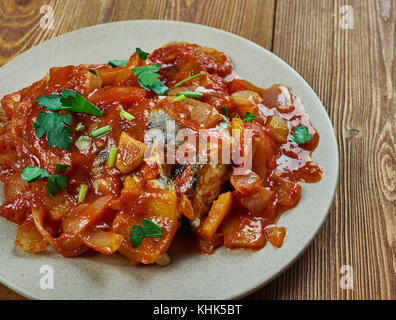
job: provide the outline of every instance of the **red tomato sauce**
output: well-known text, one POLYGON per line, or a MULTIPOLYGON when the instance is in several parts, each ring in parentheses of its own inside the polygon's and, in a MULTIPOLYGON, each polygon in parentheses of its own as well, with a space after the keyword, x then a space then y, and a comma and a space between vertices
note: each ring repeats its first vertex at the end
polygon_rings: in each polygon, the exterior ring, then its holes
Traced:
POLYGON ((280 248, 285 237, 285 229, 275 225, 281 213, 296 206, 301 196, 302 188, 297 182, 313 183, 321 180, 322 171, 321 167, 310 159, 319 142, 319 135, 304 110, 301 101, 291 93, 285 85, 277 84, 268 89, 262 89, 232 74, 232 63, 225 54, 216 50, 185 43, 170 43, 156 50, 144 61, 135 52, 125 65, 114 68, 106 64, 71 66, 51 68, 45 78, 19 91, 2 97, 1 104, 6 120, 0 130, 0 180, 4 185, 4 203, 0 208, 0 215, 20 225, 16 245, 27 251, 41 252, 49 242, 58 252, 67 257, 95 251, 105 254, 122 253, 132 265, 139 263, 149 264, 158 261, 168 250, 183 220, 187 224, 198 251, 209 254, 223 244, 229 248, 261 249, 268 241, 280 248), (251 173, 244 178, 233 177, 232 164, 211 167, 159 164, 143 160, 145 132, 151 128, 160 126, 165 119, 172 120, 178 129, 188 129, 194 134, 201 129, 217 130, 222 125, 228 130, 236 128, 253 131, 253 165, 251 173), (34 100, 44 95, 60 94, 63 88, 74 90, 103 111, 103 116, 95 116, 63 110, 58 113, 71 115, 73 121, 71 150, 50 147, 46 136, 38 138, 34 127, 39 113, 46 109, 34 100), (30 165, 44 169, 50 174, 59 173, 53 164, 64 164, 70 166, 64 173, 67 178, 67 187, 52 198, 47 191, 45 179, 29 183, 21 178, 22 170, 30 165), (161 96, 142 87, 132 69, 157 63, 161 64, 158 77, 169 89, 168 96, 161 96), (140 224, 145 218, 161 227, 161 237, 144 237, 138 247, 133 246, 130 239, 132 227, 140 224), (304 125, 308 131, 311 140, 298 145, 293 139, 296 128, 304 125), (173 101, 179 92, 202 92, 202 97, 173 101), (107 164, 111 147, 118 147, 117 161, 112 167, 107 164), (94 138, 89 136, 93 131, 106 125, 111 125, 111 131, 94 138), (83 149, 75 145, 82 135, 88 138, 89 144, 83 149), (85 200, 78 202, 82 184, 89 186, 85 200), (135 118, 130 122, 119 115, 123 109, 135 118), (200 73, 204 73, 176 87, 177 83, 200 73), (256 116, 252 121, 242 121, 249 114, 256 116), (81 132, 75 129, 82 125, 81 132))

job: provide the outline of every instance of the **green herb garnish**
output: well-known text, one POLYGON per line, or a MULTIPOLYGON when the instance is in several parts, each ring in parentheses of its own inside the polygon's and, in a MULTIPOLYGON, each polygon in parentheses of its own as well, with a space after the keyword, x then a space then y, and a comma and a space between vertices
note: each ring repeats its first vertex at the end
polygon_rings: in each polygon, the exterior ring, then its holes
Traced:
POLYGON ((42 106, 46 107, 50 111, 66 110, 71 112, 82 113, 97 116, 102 116, 103 112, 96 106, 91 103, 83 97, 80 93, 73 90, 66 89, 62 89, 61 94, 44 95, 35 99, 42 106))
POLYGON ((178 87, 191 80, 197 77, 204 75, 205 73, 202 72, 202 73, 197 74, 187 78, 181 81, 174 85, 174 87, 178 87))
POLYGON ((85 126, 81 123, 79 123, 75 128, 76 131, 83 131, 85 128, 85 126))
POLYGON ((311 139, 311 137, 308 131, 308 128, 304 125, 302 125, 298 127, 294 127, 295 133, 294 135, 291 135, 293 141, 297 143, 298 145, 303 144, 310 141, 311 139))
POLYGON ((136 248, 140 246, 143 238, 158 238, 162 237, 162 229, 157 224, 152 221, 147 219, 143 219, 141 223, 143 225, 134 225, 130 233, 130 240, 134 248, 136 248))
POLYGON ((121 117, 129 121, 133 121, 135 118, 135 117, 126 111, 122 109, 121 108, 120 115, 121 117))
POLYGON ((245 122, 251 122, 258 117, 253 114, 249 112, 246 112, 246 113, 243 119, 241 119, 245 122))
POLYGON ((111 131, 111 126, 109 125, 102 127, 93 131, 90 135, 91 135, 91 137, 95 138, 108 132, 111 131))
POLYGON ((180 101, 184 101, 186 98, 186 96, 182 94, 183 95, 179 95, 172 100, 174 102, 180 101))
POLYGON ((188 98, 201 98, 203 97, 203 93, 195 92, 177 92, 177 95, 183 95, 188 98))
POLYGON ((144 51, 139 48, 136 48, 136 52, 141 59, 146 60, 149 54, 150 53, 148 53, 144 51))
MULTIPOLYGON (((23 172, 21 176, 24 180, 30 183, 37 181, 41 179, 48 178, 46 185, 47 191, 51 198, 54 198, 55 195, 60 192, 61 189, 66 189, 68 180, 67 176, 61 175, 54 173, 51 177, 45 169, 37 167, 32 167, 34 166, 30 165, 28 167, 23 169, 23 172)), ((57 163, 53 165, 58 166, 57 163)))
POLYGON ((108 63, 112 68, 115 68, 121 66, 125 67, 128 62, 128 60, 109 60, 108 63))
POLYGON ((48 177, 48 172, 42 168, 38 167, 34 167, 30 164, 29 163, 28 167, 23 169, 23 173, 21 175, 22 179, 30 183, 37 181, 44 178, 48 177))
POLYGON ((160 70, 161 66, 160 64, 151 65, 139 67, 133 69, 134 75, 138 77, 138 81, 141 87, 149 91, 151 90, 160 95, 165 95, 168 93, 169 89, 163 82, 158 79, 159 77, 158 71, 160 70))
MULTIPOLYGON (((61 94, 44 95, 40 97, 36 98, 36 102, 47 108, 46 112, 42 111, 41 110, 34 124, 35 133, 37 138, 41 138, 46 132, 48 142, 51 147, 57 146, 60 149, 64 149, 70 151, 71 147, 71 141, 72 131, 68 126, 72 126, 72 117, 67 114, 59 114, 53 111, 66 110, 72 112, 81 113, 98 116, 102 116, 103 112, 97 107, 84 98, 80 93, 73 90, 66 89, 62 89, 61 94)), ((75 129, 82 130, 83 126, 78 125, 75 129)))
POLYGON ((227 117, 229 117, 229 112, 227 107, 225 106, 223 106, 222 109, 224 111, 224 115, 227 117))
POLYGON ((55 195, 59 193, 61 189, 65 190, 67 186, 67 180, 68 182, 67 176, 61 175, 54 173, 53 174, 53 175, 48 177, 48 180, 46 185, 47 189, 48 192, 51 198, 54 198, 55 195))
POLYGON ((46 132, 47 136, 48 144, 52 147, 56 146, 60 149, 71 151, 72 131, 67 125, 72 126, 72 117, 67 114, 60 114, 53 112, 46 112, 40 111, 40 112, 33 126, 35 130, 36 137, 40 139, 46 132))
POLYGON ((84 184, 81 184, 79 193, 78 202, 80 203, 84 202, 88 191, 88 186, 84 184))
POLYGON ((71 167, 70 165, 62 164, 53 164, 60 173, 64 173, 67 169, 71 167))
POLYGON ((116 160, 117 155, 118 151, 118 148, 114 146, 110 148, 109 156, 107 162, 107 166, 109 167, 113 167, 116 160))

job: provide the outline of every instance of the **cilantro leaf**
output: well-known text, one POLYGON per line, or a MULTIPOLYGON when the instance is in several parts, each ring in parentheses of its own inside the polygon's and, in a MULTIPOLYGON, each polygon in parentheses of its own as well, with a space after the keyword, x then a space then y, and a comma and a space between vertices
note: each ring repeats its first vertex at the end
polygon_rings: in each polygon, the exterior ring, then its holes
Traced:
POLYGON ((64 173, 67 169, 71 167, 70 165, 64 164, 53 164, 60 173, 64 173))
POLYGON ((223 106, 222 109, 224 111, 224 115, 227 117, 229 117, 229 112, 227 107, 225 106, 223 106))
POLYGON ((148 91, 152 90, 156 93, 161 95, 165 95, 168 93, 169 89, 163 82, 158 79, 159 77, 158 71, 160 70, 161 66, 160 64, 153 64, 155 65, 150 65, 139 67, 133 69, 134 75, 138 77, 138 81, 141 87, 148 91))
POLYGON ((40 111, 35 123, 34 124, 34 128, 36 131, 36 137, 39 138, 43 137, 44 134, 47 133, 48 144, 52 147, 56 146, 60 149, 64 149, 70 151, 71 147, 72 135, 72 131, 67 125, 72 125, 72 119, 70 115, 66 114, 60 114, 52 112, 46 112, 40 111))
POLYGON ((28 182, 29 183, 34 182, 43 178, 48 177, 48 172, 43 169, 38 167, 33 167, 30 163, 28 167, 23 169, 23 173, 21 175, 22 179, 28 182))
POLYGON ((157 72, 160 70, 161 66, 161 65, 157 63, 158 64, 149 65, 145 66, 137 67, 133 69, 132 69, 134 73, 135 76, 138 76, 145 72, 157 72))
POLYGON ((96 106, 84 98, 79 92, 75 92, 74 90, 62 89, 62 93, 61 102, 65 110, 68 110, 72 112, 82 113, 92 115, 98 116, 102 116, 103 112, 96 106))
POLYGON ((46 184, 47 191, 51 198, 54 198, 55 195, 59 193, 61 189, 66 189, 68 180, 67 176, 61 175, 54 173, 53 174, 53 175, 48 177, 48 180, 46 184))
POLYGON ((72 119, 70 115, 64 114, 59 114, 54 112, 60 110, 64 110, 98 116, 102 116, 103 112, 97 107, 84 98, 81 93, 68 89, 62 89, 61 94, 44 95, 35 99, 42 106, 46 107, 48 111, 53 111, 53 112, 40 112, 34 124, 34 128, 36 131, 36 137, 41 138, 46 132, 48 142, 51 147, 57 146, 60 149, 64 149, 70 151, 71 147, 71 142, 72 130, 67 125, 72 126, 72 119))
POLYGON ((258 117, 253 114, 249 112, 246 112, 246 113, 243 119, 244 122, 251 122, 258 117))
POLYGON ((109 60, 108 63, 111 67, 115 68, 121 66, 125 67, 128 62, 128 60, 109 60))
POLYGON ((139 48, 136 48, 136 52, 139 56, 141 59, 146 60, 149 54, 150 53, 145 52, 139 48))
POLYGON ((293 135, 291 135, 293 141, 297 143, 298 145, 303 144, 310 141, 311 139, 311 137, 308 131, 308 128, 304 125, 302 125, 298 127, 295 127, 295 134, 293 135))
POLYGON ((162 229, 157 224, 152 221, 147 219, 143 219, 141 223, 142 225, 143 226, 138 225, 134 225, 131 230, 130 235, 130 240, 134 248, 136 248, 140 246, 143 238, 158 238, 162 237, 162 229))
POLYGON ((67 110, 71 112, 75 112, 98 116, 102 116, 103 112, 97 107, 84 98, 80 93, 73 90, 66 89, 62 89, 61 95, 54 93, 50 96, 46 95, 36 98, 36 101, 42 106, 46 107, 50 111, 67 110))
POLYGON ((169 89, 162 81, 158 80, 157 81, 153 88, 152 89, 154 92, 160 95, 167 95, 169 89))
POLYGON ((150 72, 144 72, 139 75, 138 80, 140 85, 147 90, 150 91, 152 87, 153 87, 156 85, 159 75, 158 73, 150 72))
POLYGON ((61 95, 55 94, 54 93, 51 95, 44 95, 35 99, 37 103, 41 104, 40 105, 49 108, 47 109, 53 111, 57 110, 61 110, 62 108, 62 104, 60 98, 61 100, 61 95))
MULTIPOLYGON (((66 189, 68 180, 67 176, 61 175, 54 173, 51 177, 45 169, 37 167, 33 167, 31 164, 26 168, 24 168, 21 176, 26 182, 30 183, 46 178, 48 178, 46 185, 47 191, 52 199, 62 189, 66 189)), ((54 164, 58 169, 58 166, 67 166, 63 165, 54 164)))

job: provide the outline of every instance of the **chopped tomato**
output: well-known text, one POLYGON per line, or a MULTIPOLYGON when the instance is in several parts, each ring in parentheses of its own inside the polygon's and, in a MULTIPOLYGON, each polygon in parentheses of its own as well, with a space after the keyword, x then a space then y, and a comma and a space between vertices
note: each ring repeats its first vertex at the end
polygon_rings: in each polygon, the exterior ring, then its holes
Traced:
POLYGON ((248 215, 236 213, 223 225, 224 243, 226 247, 232 249, 239 248, 258 249, 264 247, 266 243, 266 239, 264 235, 263 224, 263 220, 259 217, 252 217, 248 215))
POLYGON ((99 89, 93 92, 89 97, 90 102, 96 105, 105 105, 117 102, 125 106, 129 106, 133 104, 143 100, 147 95, 147 91, 141 88, 131 87, 111 87, 99 89))
POLYGON ((322 169, 311 160, 311 154, 319 143, 319 133, 312 125, 299 100, 285 85, 277 84, 268 89, 262 89, 232 73, 232 64, 227 55, 217 50, 183 42, 172 42, 148 54, 133 52, 128 60, 114 61, 110 64, 86 64, 51 68, 44 78, 21 90, 6 95, 1 99, 0 120, 0 181, 4 186, 4 200, 0 208, 0 216, 19 224, 16 246, 31 252, 44 251, 48 243, 65 257, 75 257, 89 250, 105 254, 122 253, 132 265, 170 262, 166 254, 180 226, 186 223, 200 253, 212 254, 217 247, 258 249, 263 247, 268 239, 276 246, 281 246, 285 232, 284 228, 274 226, 281 213, 297 205, 303 188, 297 182, 315 182, 321 179, 322 169), (304 139, 296 139, 296 127, 304 139))
POLYGON ((276 247, 279 248, 282 246, 286 233, 286 229, 284 227, 268 226, 270 227, 266 227, 265 230, 267 236, 271 244, 276 247))

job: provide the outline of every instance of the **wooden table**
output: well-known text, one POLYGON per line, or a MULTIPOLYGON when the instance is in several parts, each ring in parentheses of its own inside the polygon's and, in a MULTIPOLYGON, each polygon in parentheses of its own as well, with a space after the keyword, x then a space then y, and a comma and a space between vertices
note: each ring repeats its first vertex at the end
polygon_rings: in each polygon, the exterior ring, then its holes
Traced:
MULTIPOLYGON (((340 150, 340 176, 336 197, 328 218, 312 245, 293 266, 270 284, 249 297, 253 299, 396 299, 396 148, 396 66, 394 46, 396 0, 390 0, 200 0, 9 0, 0 2, 0 66, 22 52, 39 43, 70 31, 97 24, 120 20, 149 19, 182 20, 215 27, 234 33, 251 40, 273 52, 289 64, 303 76, 318 95, 328 112, 335 128, 340 150), (54 29, 42 29, 39 24, 43 16, 39 9, 46 4, 52 6, 54 11, 54 29), (343 265, 351 265, 354 273, 353 289, 341 289, 340 284, 342 275, 340 270, 343 265), (343 7, 347 2, 351 7, 343 7)), ((0 285, 0 299, 21 299, 19 295, 0 285)))

